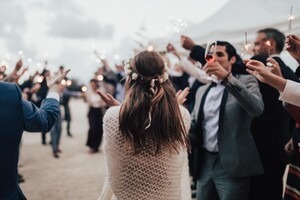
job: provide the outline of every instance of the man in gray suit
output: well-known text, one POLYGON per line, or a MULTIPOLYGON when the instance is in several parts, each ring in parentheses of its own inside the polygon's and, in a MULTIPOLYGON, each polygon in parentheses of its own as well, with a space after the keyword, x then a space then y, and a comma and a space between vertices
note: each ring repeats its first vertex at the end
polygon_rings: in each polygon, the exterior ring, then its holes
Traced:
POLYGON ((232 65, 236 62, 238 56, 234 47, 229 42, 218 41, 217 44, 215 57, 213 62, 207 62, 204 69, 208 75, 213 75, 217 77, 217 81, 199 88, 196 95, 196 101, 192 115, 193 123, 192 129, 197 141, 197 153, 195 174, 197 178, 197 200, 212 200, 216 199, 227 200, 239 200, 248 199, 250 180, 250 176, 263 173, 261 161, 250 131, 250 127, 253 117, 260 115, 263 111, 264 107, 257 80, 252 75, 241 75, 235 76, 231 74, 232 65))

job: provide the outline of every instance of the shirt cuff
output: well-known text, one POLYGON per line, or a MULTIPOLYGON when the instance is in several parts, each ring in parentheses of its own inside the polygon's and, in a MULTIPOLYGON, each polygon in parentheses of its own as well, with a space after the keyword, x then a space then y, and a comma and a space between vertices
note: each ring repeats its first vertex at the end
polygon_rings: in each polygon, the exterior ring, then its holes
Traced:
POLYGON ((294 94, 295 90, 298 86, 298 83, 295 82, 290 80, 287 80, 284 90, 281 92, 280 93, 279 100, 284 101, 289 101, 289 100, 294 98, 294 97, 293 93, 294 94))
POLYGON ((46 98, 52 98, 57 100, 58 102, 59 100, 59 94, 56 92, 49 92, 46 98))

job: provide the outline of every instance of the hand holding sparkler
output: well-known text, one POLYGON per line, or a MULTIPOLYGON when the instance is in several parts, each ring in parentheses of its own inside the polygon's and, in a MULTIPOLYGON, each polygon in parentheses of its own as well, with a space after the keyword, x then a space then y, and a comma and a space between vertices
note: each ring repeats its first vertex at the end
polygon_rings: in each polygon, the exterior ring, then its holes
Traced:
POLYGON ((300 64, 300 38, 294 35, 288 35, 287 38, 286 43, 287 47, 286 45, 286 50, 289 52, 292 57, 296 59, 299 64, 300 64))

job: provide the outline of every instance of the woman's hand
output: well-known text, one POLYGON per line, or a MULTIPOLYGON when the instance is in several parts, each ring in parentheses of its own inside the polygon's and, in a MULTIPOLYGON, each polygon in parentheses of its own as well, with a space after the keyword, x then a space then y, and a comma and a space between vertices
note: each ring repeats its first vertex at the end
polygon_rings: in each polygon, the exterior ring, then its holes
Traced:
MULTIPOLYGON (((268 58, 267 61, 267 63, 271 63, 269 64, 270 70, 273 74, 280 76, 281 78, 282 76, 281 70, 279 65, 276 61, 276 60, 272 58, 268 58)), ((268 67, 268 64, 267 65, 268 67)))
POLYGON ((296 59, 299 64, 300 64, 300 38, 296 37, 298 36, 293 35, 289 35, 287 36, 286 45, 286 49, 290 54, 292 57, 296 59))
POLYGON ((180 105, 182 105, 186 100, 186 98, 189 92, 189 88, 187 87, 183 90, 179 90, 176 94, 177 99, 180 105))
POLYGON ((110 107, 111 106, 117 106, 121 104, 120 102, 111 95, 107 93, 105 93, 99 90, 96 91, 97 93, 102 99, 106 104, 106 105, 110 107))

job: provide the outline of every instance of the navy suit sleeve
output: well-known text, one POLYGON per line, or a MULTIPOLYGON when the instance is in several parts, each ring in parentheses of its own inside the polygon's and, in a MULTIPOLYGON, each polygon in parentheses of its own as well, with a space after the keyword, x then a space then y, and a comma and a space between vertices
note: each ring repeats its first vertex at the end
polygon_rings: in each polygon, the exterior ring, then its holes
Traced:
POLYGON ((195 60, 200 62, 203 65, 207 64, 206 63, 206 61, 204 57, 205 51, 205 49, 199 45, 195 45, 195 46, 192 50, 190 54, 190 57, 195 60))
POLYGON ((282 75, 285 79, 287 79, 292 80, 296 82, 300 82, 299 79, 295 73, 287 66, 285 64, 279 57, 274 57, 274 58, 278 63, 280 67, 282 75))
POLYGON ((299 79, 300 77, 300 66, 298 66, 295 72, 296 75, 299 79))
MULTIPOLYGON (((43 100, 42 105, 41 103, 41 108, 36 107, 34 104, 24 99, 20 98, 22 110, 23 111, 24 129, 25 131, 34 132, 47 132, 51 129, 55 122, 58 116, 59 112, 59 102, 55 99, 50 98, 48 99, 43 100)), ((20 96, 21 94, 19 87, 18 89, 20 96)))

